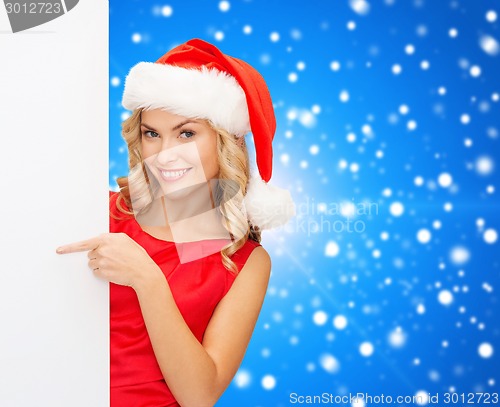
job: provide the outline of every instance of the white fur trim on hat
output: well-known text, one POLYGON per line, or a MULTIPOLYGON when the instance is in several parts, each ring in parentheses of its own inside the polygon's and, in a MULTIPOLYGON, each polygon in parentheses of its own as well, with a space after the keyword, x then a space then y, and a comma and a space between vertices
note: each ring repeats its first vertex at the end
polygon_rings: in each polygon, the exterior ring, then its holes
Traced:
POLYGON ((289 191, 266 183, 258 175, 252 175, 248 183, 247 192, 243 201, 247 214, 248 219, 252 225, 258 226, 260 230, 276 228, 285 224, 296 214, 296 210, 294 202, 289 191))
POLYGON ((214 124, 237 136, 242 136, 250 131, 249 116, 245 93, 234 77, 224 72, 204 67, 200 69, 189 69, 176 66, 149 62, 140 62, 133 67, 126 78, 122 103, 125 108, 132 111, 138 108, 167 110, 171 113, 192 118, 208 119, 214 124))

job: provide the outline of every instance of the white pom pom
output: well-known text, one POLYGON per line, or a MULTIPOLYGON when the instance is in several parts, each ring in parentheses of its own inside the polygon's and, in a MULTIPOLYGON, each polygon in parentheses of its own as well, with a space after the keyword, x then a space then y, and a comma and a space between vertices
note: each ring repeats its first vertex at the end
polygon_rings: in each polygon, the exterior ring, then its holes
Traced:
POLYGON ((250 178, 248 185, 247 192, 243 200, 249 221, 252 225, 257 226, 260 230, 276 228, 287 223, 290 218, 294 216, 296 212, 295 205, 288 190, 277 187, 264 182, 260 177, 255 175, 250 178))

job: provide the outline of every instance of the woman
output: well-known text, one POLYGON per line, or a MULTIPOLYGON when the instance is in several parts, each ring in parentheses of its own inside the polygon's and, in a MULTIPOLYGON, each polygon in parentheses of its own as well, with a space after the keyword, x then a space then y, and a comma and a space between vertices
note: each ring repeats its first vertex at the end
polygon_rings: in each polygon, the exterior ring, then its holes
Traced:
POLYGON ((120 193, 110 192, 110 232, 87 240, 57 248, 58 253, 88 251, 89 265, 97 277, 110 281, 111 406, 213 406, 232 380, 243 358, 261 308, 269 280, 271 265, 270 256, 260 244, 261 230, 284 224, 295 212, 289 193, 264 183, 270 180, 272 165, 272 141, 275 130, 275 119, 271 99, 264 80, 251 66, 240 60, 223 54, 214 46, 195 38, 171 50, 154 63, 142 62, 133 67, 126 79, 122 105, 134 113, 123 123, 123 136, 128 145, 130 173, 128 177, 119 179, 120 193), (250 176, 249 161, 244 136, 249 130, 253 132, 259 176, 250 176))

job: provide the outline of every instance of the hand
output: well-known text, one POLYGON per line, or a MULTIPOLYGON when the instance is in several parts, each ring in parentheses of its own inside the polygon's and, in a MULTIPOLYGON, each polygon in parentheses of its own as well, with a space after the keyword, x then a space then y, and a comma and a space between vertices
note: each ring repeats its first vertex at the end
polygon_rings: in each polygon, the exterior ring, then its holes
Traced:
POLYGON ((89 266, 97 277, 119 285, 129 286, 135 289, 144 282, 163 274, 160 268, 151 258, 143 247, 138 244, 125 233, 104 233, 96 237, 86 240, 62 246, 55 251, 59 254, 64 254, 84 251, 88 251, 89 266))

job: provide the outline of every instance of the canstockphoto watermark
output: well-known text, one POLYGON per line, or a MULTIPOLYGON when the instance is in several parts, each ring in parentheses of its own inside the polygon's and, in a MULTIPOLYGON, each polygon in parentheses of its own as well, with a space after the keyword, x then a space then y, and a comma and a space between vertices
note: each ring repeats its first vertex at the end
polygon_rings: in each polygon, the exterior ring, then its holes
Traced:
POLYGON ((46 0, 42 1, 22 0, 4 0, 5 7, 11 27, 13 33, 23 31, 43 24, 53 20, 63 15, 71 10, 78 4, 79 0, 46 0))
POLYGON ((357 202, 353 199, 349 200, 343 200, 336 202, 325 202, 317 201, 313 198, 308 197, 303 201, 296 203, 296 216, 284 227, 288 232, 294 232, 309 236, 320 233, 365 233, 369 221, 379 214, 379 210, 378 203, 366 200, 357 202))
POLYGON ((336 395, 328 392, 324 392, 320 394, 301 394, 294 392, 290 393, 289 400, 289 404, 329 404, 359 406, 375 405, 379 404, 402 405, 426 405, 489 404, 498 404, 499 396, 498 392, 488 393, 479 392, 457 393, 452 393, 448 392, 440 393, 428 393, 424 391, 420 391, 413 395, 397 395, 375 394, 364 393, 360 392, 341 395, 336 395))

